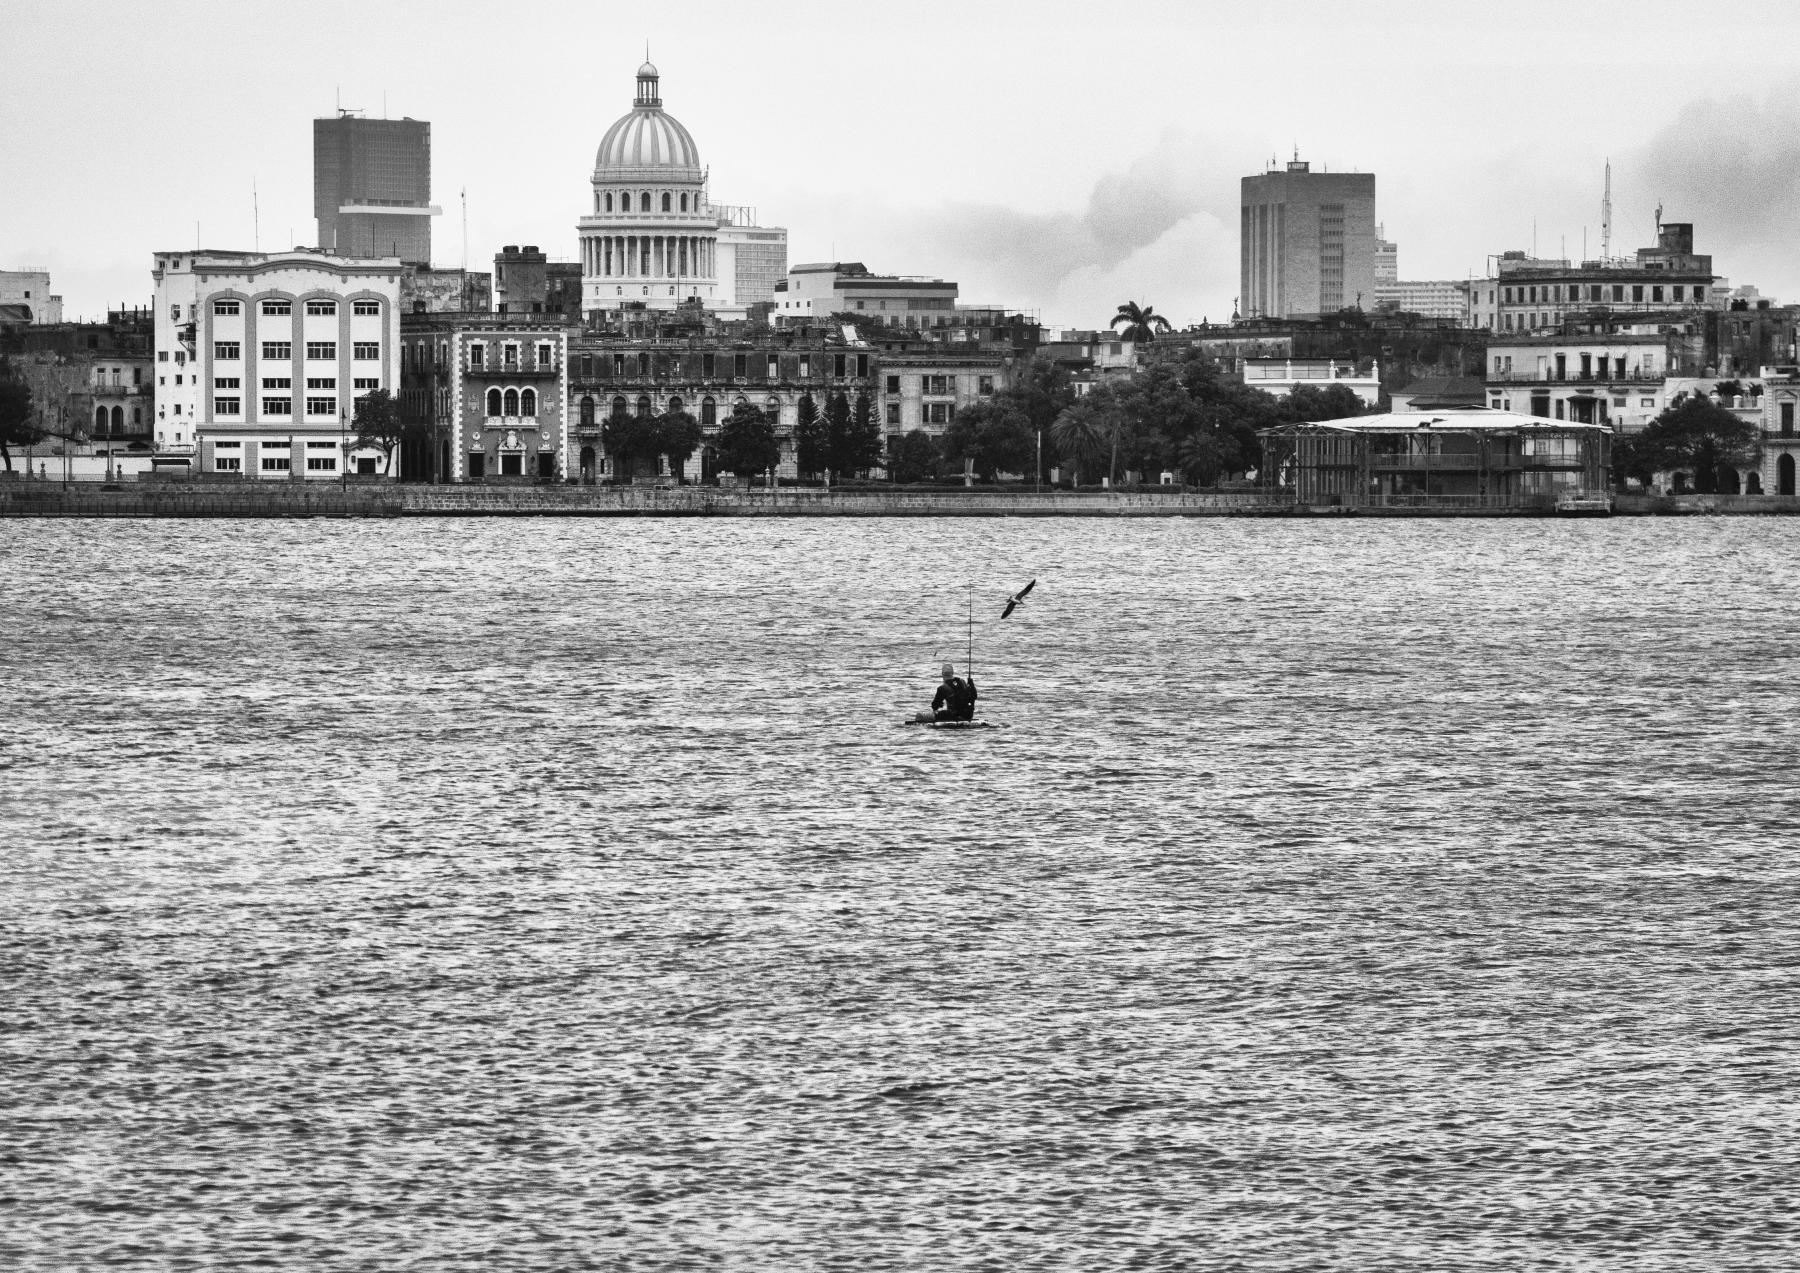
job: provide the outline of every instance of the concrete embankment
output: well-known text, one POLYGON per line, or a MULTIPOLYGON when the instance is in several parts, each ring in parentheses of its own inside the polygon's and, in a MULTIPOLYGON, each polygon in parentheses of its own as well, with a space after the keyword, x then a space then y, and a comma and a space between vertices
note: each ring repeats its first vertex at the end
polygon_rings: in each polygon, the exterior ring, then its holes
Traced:
POLYGON ((1051 493, 827 491, 811 488, 745 491, 700 487, 670 489, 548 486, 477 486, 377 485, 334 487, 281 483, 123 483, 111 489, 79 484, 0 482, 0 516, 105 517, 364 517, 575 516, 602 517, 757 516, 764 517, 823 516, 1048 516, 1139 517, 1252 515, 1270 510, 1254 493, 1051 493))

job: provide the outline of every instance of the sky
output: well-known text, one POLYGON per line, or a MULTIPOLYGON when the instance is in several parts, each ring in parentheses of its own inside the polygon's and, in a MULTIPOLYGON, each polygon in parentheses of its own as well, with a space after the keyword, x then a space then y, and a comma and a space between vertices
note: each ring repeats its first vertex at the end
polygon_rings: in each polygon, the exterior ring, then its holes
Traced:
POLYGON ((631 103, 647 40, 667 109, 697 140, 715 202, 755 205, 762 223, 788 227, 790 261, 861 260, 875 271, 956 279, 963 301, 1008 304, 1057 325, 1103 326, 1124 299, 1151 305, 1178 325, 1228 317, 1238 288, 1238 181, 1295 152, 1315 166, 1377 174, 1377 211, 1406 279, 1469 278, 1509 248, 1553 256, 1598 255, 1605 162, 1612 160, 1615 254, 1650 243, 1657 218, 1691 222, 1717 273, 1785 301, 1800 301, 1800 261, 1791 227, 1800 192, 1800 99, 1785 90, 1800 56, 1800 6, 1789 3, 1436 3, 982 2, 609 3, 319 0, 222 4, 8 0, 0 24, 0 269, 47 265, 70 318, 150 301, 152 253, 194 246, 271 249, 311 242, 311 120, 342 106, 432 123, 435 263, 464 263, 463 190, 467 197, 467 263, 484 270, 504 244, 536 244, 556 259, 573 259, 598 140, 631 103))

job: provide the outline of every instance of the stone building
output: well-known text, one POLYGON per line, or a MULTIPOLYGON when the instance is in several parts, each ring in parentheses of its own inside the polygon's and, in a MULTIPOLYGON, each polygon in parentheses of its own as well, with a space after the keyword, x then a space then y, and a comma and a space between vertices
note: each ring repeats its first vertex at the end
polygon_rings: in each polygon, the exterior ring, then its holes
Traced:
POLYGON ((578 262, 553 262, 534 245, 519 246, 507 245, 495 256, 493 275, 496 310, 501 313, 528 314, 559 313, 575 321, 580 321, 582 309, 582 268, 578 262))
POLYGON ((1557 330, 1567 317, 1584 317, 1601 310, 1613 315, 1690 312, 1726 304, 1724 281, 1714 276, 1711 256, 1694 253, 1693 225, 1689 223, 1659 223, 1657 245, 1639 249, 1633 258, 1598 258, 1575 264, 1565 259, 1536 259, 1521 251, 1508 251, 1499 256, 1497 277, 1481 282, 1477 291, 1497 290, 1498 297, 1488 317, 1497 332, 1557 330))
POLYGON ((401 407, 408 422, 427 427, 430 443, 408 449, 402 473, 407 479, 502 484, 563 480, 567 475, 570 325, 562 315, 441 312, 403 315, 400 327, 401 407))
POLYGON ((687 129, 663 109, 658 68, 647 62, 638 68, 636 96, 631 110, 612 125, 600 141, 591 178, 593 207, 578 223, 583 284, 582 313, 599 320, 631 303, 654 309, 672 309, 693 301, 726 317, 743 317, 749 305, 767 299, 759 294, 738 295, 741 262, 746 290, 761 293, 760 277, 767 273, 772 252, 785 264, 785 229, 746 225, 737 210, 712 205, 698 148, 687 129))

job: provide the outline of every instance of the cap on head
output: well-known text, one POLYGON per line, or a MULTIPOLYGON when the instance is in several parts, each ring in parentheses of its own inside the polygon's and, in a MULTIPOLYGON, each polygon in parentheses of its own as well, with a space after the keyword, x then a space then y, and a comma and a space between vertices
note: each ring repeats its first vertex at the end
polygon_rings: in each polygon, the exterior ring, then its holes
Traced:
POLYGON ((947 679, 954 677, 954 669, 953 664, 949 662, 945 662, 942 667, 942 674, 947 679))

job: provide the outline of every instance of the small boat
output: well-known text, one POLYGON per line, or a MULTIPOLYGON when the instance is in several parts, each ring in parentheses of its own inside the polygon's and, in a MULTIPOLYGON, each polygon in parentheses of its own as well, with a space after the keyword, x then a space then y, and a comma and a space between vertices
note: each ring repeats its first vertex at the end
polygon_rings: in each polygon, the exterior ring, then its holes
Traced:
POLYGON ((1612 512, 1612 500, 1608 495, 1582 491, 1562 495, 1556 500, 1555 511, 1560 516, 1610 516, 1612 512))
POLYGON ((958 729, 991 728, 996 727, 993 722, 982 720, 937 720, 927 716, 916 716, 898 723, 903 726, 921 726, 942 729, 958 729))

